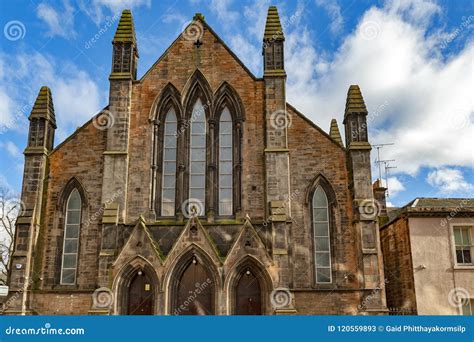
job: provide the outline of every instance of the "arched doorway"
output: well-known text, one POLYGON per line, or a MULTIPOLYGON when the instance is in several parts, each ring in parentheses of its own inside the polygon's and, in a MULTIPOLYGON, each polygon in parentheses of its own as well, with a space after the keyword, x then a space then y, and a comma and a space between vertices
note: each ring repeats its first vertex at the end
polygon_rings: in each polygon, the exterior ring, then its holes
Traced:
POLYGON ((235 291, 235 306, 235 315, 262 315, 262 293, 259 281, 258 279, 250 269, 246 269, 245 271, 240 274, 240 279, 238 279, 235 291))
POLYGON ((154 289, 153 284, 150 278, 143 271, 139 270, 131 280, 128 292, 128 307, 127 314, 132 315, 152 315, 154 311, 154 289))
POLYGON ((181 268, 181 272, 177 272, 177 279, 175 279, 174 302, 172 314, 175 315, 215 315, 215 288, 213 278, 201 260, 194 256, 188 262, 183 264, 181 268))

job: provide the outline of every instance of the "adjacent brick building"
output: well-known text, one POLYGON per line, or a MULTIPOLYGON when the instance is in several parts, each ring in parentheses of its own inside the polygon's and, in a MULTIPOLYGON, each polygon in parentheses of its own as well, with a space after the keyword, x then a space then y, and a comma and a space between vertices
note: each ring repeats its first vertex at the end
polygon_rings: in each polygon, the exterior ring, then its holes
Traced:
POLYGON ((385 268, 387 305, 396 314, 445 315, 474 314, 474 199, 466 199, 418 198, 393 213, 391 220, 381 227, 380 234, 385 268))
POLYGON ((341 113, 345 130, 345 146, 334 119, 328 134, 287 102, 285 96, 284 36, 276 8, 270 6, 263 39, 264 77, 254 76, 217 35, 199 14, 141 79, 137 79, 138 48, 131 11, 124 11, 114 37, 109 102, 103 111, 54 148, 55 114, 51 91, 42 87, 31 114, 22 195, 26 210, 18 220, 10 283, 10 297, 7 313, 58 314, 378 314, 386 312, 383 268, 371 182, 370 145, 368 141, 365 104, 358 85, 349 86, 345 113, 341 113))

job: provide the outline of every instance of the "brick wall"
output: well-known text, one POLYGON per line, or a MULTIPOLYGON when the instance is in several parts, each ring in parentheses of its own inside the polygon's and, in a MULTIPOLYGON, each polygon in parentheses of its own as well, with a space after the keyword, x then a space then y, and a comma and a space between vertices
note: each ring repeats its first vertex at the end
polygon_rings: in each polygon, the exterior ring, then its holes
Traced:
POLYGON ((74 292, 63 293, 59 292, 38 292, 34 293, 31 299, 31 309, 39 315, 87 315, 92 305, 92 292, 79 292, 74 292))
MULTIPOLYGON (((290 195, 296 194, 295 199, 292 203, 292 227, 294 287, 314 287, 314 268, 311 215, 310 207, 311 201, 309 191, 313 181, 318 174, 323 175, 331 185, 336 195, 337 204, 333 213, 333 223, 331 229, 331 238, 333 273, 335 284, 343 287, 356 288, 358 276, 351 277, 352 281, 348 282, 343 278, 349 273, 357 275, 359 271, 359 261, 360 255, 359 238, 351 222, 352 218, 352 209, 349 188, 348 173, 346 167, 346 160, 345 151, 317 128, 293 109, 289 108, 292 119, 292 124, 289 130, 288 135, 290 154, 290 172, 291 186, 290 195)), ((316 303, 317 297, 316 295, 313 302, 316 303)))
POLYGON ((263 157, 264 141, 264 115, 263 80, 253 78, 210 31, 205 30, 202 39, 203 44, 197 50, 192 42, 182 39, 177 40, 143 78, 133 86, 132 111, 129 154, 130 160, 128 202, 128 221, 133 221, 142 213, 147 213, 150 197, 150 173, 152 144, 152 132, 153 126, 149 120, 154 101, 169 82, 173 84, 184 98, 183 92, 187 82, 198 67, 207 80, 214 93, 224 81, 228 82, 236 91, 242 101, 245 112, 245 121, 243 125, 242 144, 242 158, 243 162, 242 179, 242 213, 248 213, 252 218, 263 217, 264 199, 264 161, 263 157))
POLYGON ((387 307, 394 311, 405 310, 416 310, 416 304, 411 253, 408 222, 407 218, 403 217, 380 229, 381 246, 383 255, 386 284, 387 307))
MULTIPOLYGON (((101 211, 101 196, 103 165, 103 158, 102 154, 105 148, 105 138, 104 131, 96 129, 90 121, 59 148, 49 156, 49 174, 44 223, 41 229, 40 238, 43 245, 42 264, 36 264, 37 268, 42 267, 42 288, 58 288, 64 229, 63 209, 59 208, 60 197, 67 183, 74 177, 81 183, 84 188, 87 199, 87 204, 83 211, 80 237, 79 252, 80 258, 78 264, 77 289, 95 289, 97 274, 97 260, 100 247, 99 228, 96 220, 87 225, 87 220, 95 213, 101 211)), ((35 269, 36 274, 40 271, 35 269)))

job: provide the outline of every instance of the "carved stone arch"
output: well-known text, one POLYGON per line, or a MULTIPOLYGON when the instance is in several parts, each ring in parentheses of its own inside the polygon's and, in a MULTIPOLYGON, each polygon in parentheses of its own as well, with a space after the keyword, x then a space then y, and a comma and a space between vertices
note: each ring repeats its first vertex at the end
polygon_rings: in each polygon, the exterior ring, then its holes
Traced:
POLYGON ((74 190, 77 190, 81 199, 81 210, 79 230, 78 251, 78 255, 76 269, 76 284, 80 283, 81 277, 81 246, 82 248, 81 238, 84 233, 84 230, 89 227, 89 216, 88 195, 86 189, 77 177, 72 177, 63 188, 59 194, 56 204, 56 210, 54 216, 54 225, 59 228, 59 230, 56 248, 56 257, 54 261, 54 285, 60 285, 61 281, 62 261, 63 256, 65 233, 66 209, 69 197, 74 190))
MULTIPOLYGON (((164 88, 159 96, 155 100, 150 115, 150 119, 153 124, 152 144, 153 148, 151 164, 151 176, 152 182, 151 186, 150 207, 150 211, 155 213, 156 217, 161 215, 161 196, 162 178, 164 134, 165 124, 165 119, 171 108, 173 108, 178 122, 182 121, 183 115, 183 110, 181 102, 181 95, 172 83, 168 83, 164 88)), ((182 171, 177 168, 176 181, 176 188, 178 195, 175 195, 175 208, 181 201, 179 196, 180 187, 178 187, 180 174, 182 171)), ((184 143, 182 135, 177 133, 177 151, 183 150, 184 143)), ((176 163, 180 164, 178 158, 176 163)))
POLYGON ((186 120, 191 118, 193 106, 198 97, 200 98, 203 105, 206 111, 206 116, 209 121, 210 117, 213 99, 212 96, 212 90, 210 84, 200 70, 196 69, 189 79, 187 81, 183 89, 183 107, 185 111, 184 119, 186 120))
POLYGON ((67 201, 71 192, 75 189, 77 189, 81 197, 82 207, 84 211, 88 206, 88 197, 85 188, 80 181, 76 177, 72 177, 66 184, 61 191, 58 197, 57 206, 57 210, 64 212, 66 208, 67 201))
POLYGON ((227 310, 228 315, 236 314, 237 306, 236 308, 237 298, 237 286, 242 277, 248 275, 249 273, 255 277, 260 288, 261 294, 261 314, 271 314, 272 310, 271 311, 270 295, 273 289, 273 281, 266 269, 265 265, 261 263, 258 259, 250 255, 247 255, 243 257, 232 266, 225 280, 224 289, 226 294, 227 310))
POLYGON ((170 82, 168 83, 161 92, 155 99, 151 109, 149 117, 150 121, 156 123, 160 123, 164 118, 171 106, 173 106, 175 110, 178 120, 182 117, 182 100, 181 95, 177 88, 170 82))
POLYGON ((162 312, 159 308, 160 308, 158 299, 159 297, 160 284, 158 276, 152 264, 147 259, 140 255, 137 255, 124 264, 115 277, 112 288, 115 295, 114 312, 115 314, 124 315, 128 313, 129 289, 132 280, 141 272, 149 278, 152 282, 150 291, 153 298, 153 314, 158 314, 162 312))
POLYGON ((310 205, 311 203, 313 194, 317 187, 321 186, 325 192, 328 198, 328 204, 331 206, 338 206, 338 202, 336 193, 330 182, 327 179, 322 173, 318 173, 311 181, 309 185, 306 190, 305 197, 305 204, 310 205))
POLYGON ((219 272, 212 259, 205 251, 195 244, 192 244, 179 255, 169 267, 166 273, 163 284, 164 290, 166 294, 166 302, 167 314, 173 315, 180 314, 179 312, 181 304, 178 303, 179 287, 181 282, 181 278, 191 264, 198 264, 202 266, 207 273, 209 279, 205 285, 204 282, 195 283, 195 287, 199 288, 204 285, 206 288, 210 288, 212 292, 211 304, 212 308, 212 314, 217 314, 219 305, 218 300, 219 290, 221 287, 219 272))
POLYGON ((336 283, 336 277, 335 277, 337 264, 336 259, 336 255, 337 251, 336 246, 336 238, 340 233, 341 221, 340 208, 338 205, 337 195, 328 179, 321 173, 319 173, 313 178, 306 191, 305 202, 305 211, 309 220, 310 235, 311 237, 309 246, 311 251, 311 258, 313 267, 311 267, 311 282, 313 287, 318 288, 328 288, 334 286, 336 283), (316 280, 316 253, 318 249, 316 245, 314 221, 313 202, 313 197, 318 187, 321 187, 326 196, 328 205, 327 210, 328 215, 327 220, 329 235, 329 250, 330 256, 329 261, 330 281, 327 283, 318 283, 316 280))
MULTIPOLYGON (((232 210, 233 216, 237 215, 241 210, 241 184, 242 162, 242 123, 245 117, 244 107, 238 94, 232 86, 228 82, 224 81, 217 90, 214 95, 214 108, 212 116, 215 123, 214 144, 215 148, 213 152, 212 158, 215 162, 216 167, 216 171, 213 176, 214 184, 219 184, 219 147, 220 119, 223 111, 226 107, 228 109, 232 119, 232 134, 233 149, 232 153, 233 159, 233 175, 232 210)), ((214 187, 212 194, 213 203, 217 213, 219 213, 219 187, 214 187)))
POLYGON ((231 114, 232 118, 234 122, 240 122, 245 120, 245 112, 243 104, 241 99, 237 92, 228 82, 224 81, 219 87, 214 94, 214 107, 213 118, 218 121, 223 110, 226 106, 228 108, 231 114))
MULTIPOLYGON (((188 198, 190 186, 190 145, 193 110, 197 100, 201 101, 204 110, 206 121, 206 129, 205 174, 205 198, 204 202, 205 212, 202 216, 207 215, 209 216, 213 214, 214 210, 213 188, 212 183, 215 176, 215 161, 213 157, 215 153, 215 144, 214 140, 215 122, 211 117, 213 105, 212 90, 207 80, 200 70, 196 69, 187 82, 183 90, 184 95, 183 100, 184 115, 179 124, 180 135, 183 142, 180 152, 180 166, 182 170, 181 177, 182 183, 178 186, 183 190, 177 194, 181 203, 188 198)), ((178 205, 177 210, 182 209, 178 205)))

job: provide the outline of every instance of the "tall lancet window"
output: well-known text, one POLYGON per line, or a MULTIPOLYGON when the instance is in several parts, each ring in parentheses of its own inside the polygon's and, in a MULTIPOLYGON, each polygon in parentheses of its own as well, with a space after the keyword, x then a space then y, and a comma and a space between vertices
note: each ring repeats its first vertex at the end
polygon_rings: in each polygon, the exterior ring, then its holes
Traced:
POLYGON ((221 115, 219 125, 219 215, 233 215, 233 160, 232 156, 233 150, 233 134, 232 119, 228 109, 226 106, 221 115))
POLYGON ((69 196, 66 206, 65 227, 63 245, 63 251, 61 271, 61 284, 68 285, 72 285, 76 283, 76 279, 78 255, 78 250, 80 231, 81 213, 82 203, 80 195, 77 189, 74 189, 69 196))
POLYGON ((331 283, 332 279, 331 268, 330 233, 329 230, 329 215, 328 200, 326 194, 320 185, 318 186, 313 194, 312 205, 313 224, 314 236, 315 267, 316 279, 316 283, 331 283))
POLYGON ((176 182, 176 167, 177 145, 177 119, 176 114, 173 108, 171 108, 166 116, 164 128, 163 157, 162 187, 161 208, 161 216, 175 216, 175 204, 176 182))
POLYGON ((198 99, 195 104, 193 109, 191 121, 190 154, 189 173, 190 177, 189 184, 189 198, 197 202, 195 206, 198 215, 204 215, 205 211, 205 190, 206 168, 206 118, 205 109, 200 99, 198 99))

